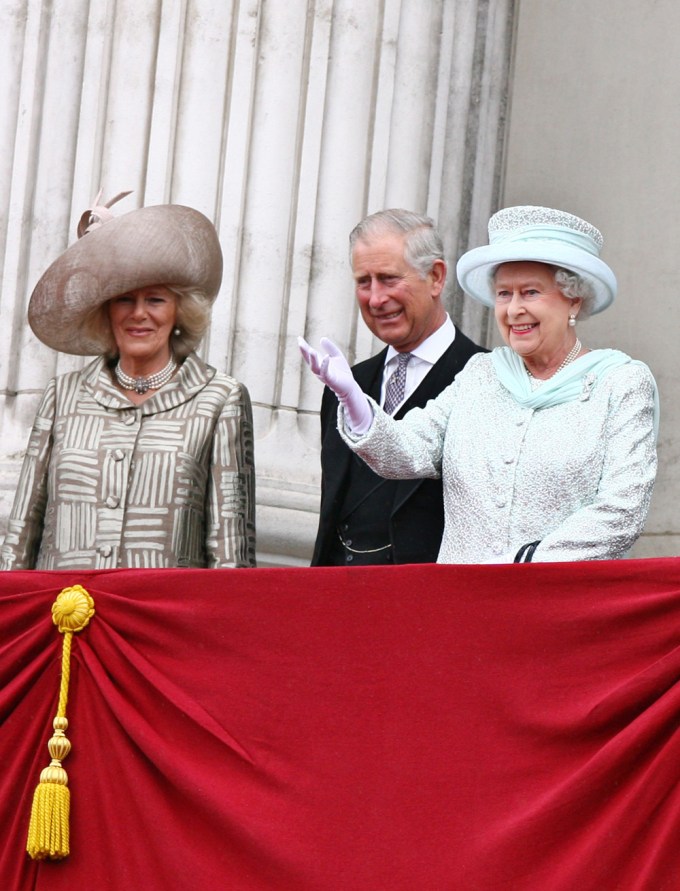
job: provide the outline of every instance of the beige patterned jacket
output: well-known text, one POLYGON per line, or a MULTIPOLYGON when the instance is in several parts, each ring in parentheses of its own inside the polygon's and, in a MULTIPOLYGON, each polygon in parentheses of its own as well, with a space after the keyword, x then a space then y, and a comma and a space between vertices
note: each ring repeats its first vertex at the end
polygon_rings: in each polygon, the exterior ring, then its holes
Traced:
POLYGON ((192 353, 169 383, 139 406, 132 404, 114 385, 104 359, 99 357, 80 371, 58 376, 47 386, 32 429, 0 559, 0 569, 100 569, 126 567, 251 567, 255 565, 255 482, 251 404, 246 388, 230 377, 207 365, 192 353))

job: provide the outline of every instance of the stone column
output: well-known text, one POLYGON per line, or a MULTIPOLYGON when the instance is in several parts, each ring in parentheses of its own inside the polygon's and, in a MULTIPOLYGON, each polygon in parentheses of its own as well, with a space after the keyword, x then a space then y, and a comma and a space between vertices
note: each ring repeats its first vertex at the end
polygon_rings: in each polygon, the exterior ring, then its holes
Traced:
MULTIPOLYGON (((106 196, 128 188, 135 192, 115 209, 119 214, 142 204, 177 202, 197 207, 216 222, 225 255, 225 278, 203 354, 210 362, 248 384, 255 408, 259 551, 262 565, 305 564, 311 554, 318 503, 318 409, 322 389, 301 365, 295 338, 330 335, 358 361, 378 348, 356 313, 347 256, 347 233, 364 214, 392 205, 429 213, 440 223, 452 260, 471 242, 479 242, 499 194, 514 0, 240 0, 188 0, 170 4, 155 0, 73 0, 64 5, 41 0, 2 0, 0 7, 0 59, 5 87, 0 106, 1 253, 0 340, 0 517, 6 519, 28 431, 41 389, 52 375, 78 366, 82 360, 53 353, 36 341, 25 323, 27 300, 40 273, 75 238, 75 223, 101 186, 106 196)), ((452 289, 448 298, 451 312, 470 335, 485 340, 487 318, 452 289)))

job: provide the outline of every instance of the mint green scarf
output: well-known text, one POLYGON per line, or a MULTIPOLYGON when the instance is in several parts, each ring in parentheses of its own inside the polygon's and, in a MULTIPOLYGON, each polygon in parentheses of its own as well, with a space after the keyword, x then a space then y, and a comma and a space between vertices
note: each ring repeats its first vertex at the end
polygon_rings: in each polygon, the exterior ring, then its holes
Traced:
MULTIPOLYGON (((587 398, 591 390, 612 370, 629 363, 644 365, 621 351, 613 349, 598 349, 590 351, 574 361, 545 381, 537 389, 532 390, 531 382, 525 366, 519 355, 507 346, 494 349, 491 355, 495 370, 501 383, 511 394, 517 403, 523 407, 539 410, 581 398, 587 398)), ((659 411, 658 390, 654 381, 654 431, 658 435, 659 411)))

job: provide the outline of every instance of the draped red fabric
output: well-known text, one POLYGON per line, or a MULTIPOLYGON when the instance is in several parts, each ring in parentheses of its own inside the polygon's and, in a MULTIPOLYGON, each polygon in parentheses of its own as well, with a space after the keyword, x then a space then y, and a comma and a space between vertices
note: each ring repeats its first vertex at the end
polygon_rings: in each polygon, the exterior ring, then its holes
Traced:
POLYGON ((660 891, 680 889, 680 559, 504 566, 426 566, 313 569, 3 573, 0 577, 0 878, 3 891, 228 889, 232 891, 440 891, 660 891), (51 624, 51 606, 62 587, 82 584, 94 598, 96 614, 87 630, 74 637, 68 713, 72 752, 64 763, 71 791, 71 856, 61 862, 34 862, 24 853, 31 800, 41 769, 49 763, 47 744, 56 712, 63 636, 51 624))

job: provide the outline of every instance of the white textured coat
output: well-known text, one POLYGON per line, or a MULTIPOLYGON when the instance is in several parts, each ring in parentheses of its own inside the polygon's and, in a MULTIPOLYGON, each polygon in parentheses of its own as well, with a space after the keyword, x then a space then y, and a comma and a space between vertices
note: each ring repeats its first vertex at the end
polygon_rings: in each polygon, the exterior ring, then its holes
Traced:
POLYGON ((641 532, 646 518, 657 468, 654 416, 655 385, 650 370, 640 363, 628 363, 609 372, 592 387, 586 379, 579 399, 538 410, 521 407, 497 377, 490 354, 474 355, 453 383, 423 409, 413 409, 400 421, 394 421, 374 403, 375 420, 367 434, 355 437, 344 428, 344 418, 338 415, 342 438, 378 473, 388 478, 443 477, 445 527, 438 563, 510 562, 521 546, 540 539, 533 561, 562 561, 622 558, 641 532))

